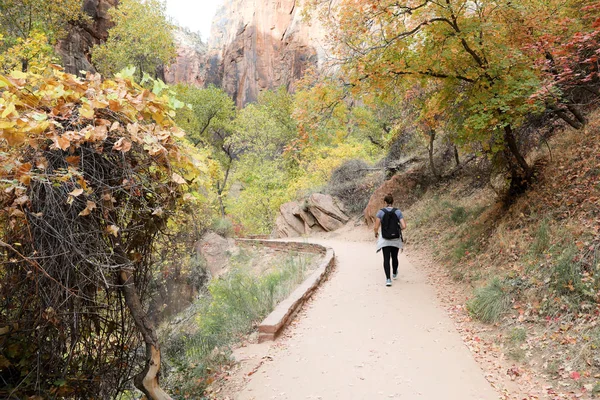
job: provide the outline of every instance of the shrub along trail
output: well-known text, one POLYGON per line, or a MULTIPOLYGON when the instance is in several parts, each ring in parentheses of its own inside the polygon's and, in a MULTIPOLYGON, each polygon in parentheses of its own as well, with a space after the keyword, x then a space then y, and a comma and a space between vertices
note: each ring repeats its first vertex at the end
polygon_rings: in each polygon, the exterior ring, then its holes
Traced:
POLYGON ((415 268, 403 254, 400 258, 399 277, 391 287, 386 287, 380 254, 376 254, 372 241, 342 241, 339 236, 336 240, 313 239, 314 241, 334 248, 338 263, 332 275, 319 289, 294 322, 274 344, 250 345, 236 351, 236 357, 243 361, 239 371, 231 374, 246 377, 237 394, 221 392, 219 398, 231 398, 243 400, 292 399, 369 399, 494 400, 500 397, 488 382, 455 328, 453 323, 439 304, 434 291, 426 282, 425 273, 415 268))

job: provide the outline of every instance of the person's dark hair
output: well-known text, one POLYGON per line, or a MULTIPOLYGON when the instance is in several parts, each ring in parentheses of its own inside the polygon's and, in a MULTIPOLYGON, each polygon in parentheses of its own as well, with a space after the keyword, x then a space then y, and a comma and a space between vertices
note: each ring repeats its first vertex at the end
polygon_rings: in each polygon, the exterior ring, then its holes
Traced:
POLYGON ((388 193, 384 198, 385 203, 390 205, 393 204, 394 200, 392 194, 388 193))

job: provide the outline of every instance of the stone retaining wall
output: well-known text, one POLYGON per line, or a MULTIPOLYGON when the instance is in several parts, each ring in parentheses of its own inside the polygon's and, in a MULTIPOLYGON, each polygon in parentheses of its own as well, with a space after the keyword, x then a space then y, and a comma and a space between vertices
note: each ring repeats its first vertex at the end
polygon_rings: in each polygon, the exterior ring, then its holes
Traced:
POLYGON ((268 247, 276 250, 289 251, 309 252, 324 255, 317 269, 284 300, 263 320, 259 326, 259 343, 275 340, 278 336, 291 321, 296 313, 300 310, 303 305, 312 295, 334 266, 335 256, 333 249, 316 244, 296 242, 286 242, 263 240, 237 239, 237 244, 243 246, 259 246, 268 247))

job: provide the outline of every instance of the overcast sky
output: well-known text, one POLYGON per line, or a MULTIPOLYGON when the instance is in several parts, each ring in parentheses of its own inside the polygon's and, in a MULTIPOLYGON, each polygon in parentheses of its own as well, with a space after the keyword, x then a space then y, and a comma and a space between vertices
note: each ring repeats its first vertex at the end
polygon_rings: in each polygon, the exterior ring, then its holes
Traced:
POLYGON ((224 0, 166 0, 167 6, 167 14, 174 19, 172 20, 179 25, 190 28, 191 30, 200 32, 202 36, 203 42, 207 40, 209 35, 212 20, 218 6, 224 0))

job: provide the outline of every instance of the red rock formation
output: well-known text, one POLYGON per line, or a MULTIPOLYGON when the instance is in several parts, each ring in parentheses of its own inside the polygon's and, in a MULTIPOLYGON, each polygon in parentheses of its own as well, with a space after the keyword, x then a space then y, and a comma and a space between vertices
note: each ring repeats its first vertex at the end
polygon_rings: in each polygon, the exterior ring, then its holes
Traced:
POLYGON ((351 219, 345 213, 343 206, 339 200, 329 195, 314 193, 301 205, 297 202, 290 202, 282 205, 275 226, 274 235, 279 238, 294 237, 315 232, 332 231, 340 228, 351 219))
POLYGON ((165 74, 166 82, 170 84, 180 83, 184 83, 200 87, 204 86, 206 80, 207 66, 207 60, 206 56, 207 50, 207 45, 201 41, 199 35, 183 29, 177 29, 174 34, 178 54, 177 59, 173 64, 166 68, 165 74))
MULTIPOLYGON (((214 19, 208 48, 190 33, 183 30, 176 31, 175 38, 178 48, 178 57, 175 63, 164 71, 166 82, 172 84, 182 82, 199 86, 211 84, 221 87, 234 98, 240 107, 256 99, 260 91, 285 86, 292 90, 296 81, 312 66, 320 66, 324 58, 324 30, 318 22, 307 22, 303 19, 302 12, 297 0, 225 0, 214 19)), ((89 59, 91 46, 106 40, 111 23, 106 12, 117 4, 119 0, 83 0, 84 9, 93 19, 86 26, 73 26, 65 39, 60 42, 57 49, 63 60, 63 64, 68 72, 95 71, 89 59)))
POLYGON ((324 52, 322 47, 324 31, 317 22, 308 23, 303 20, 301 8, 296 0, 226 0, 215 16, 209 41, 209 68, 207 81, 221 87, 235 99, 238 106, 254 101, 262 90, 285 86, 293 90, 294 82, 302 76, 308 67, 317 66, 323 59, 324 52))
POLYGON ((421 174, 408 172, 403 174, 393 176, 391 179, 383 183, 380 187, 376 189, 364 211, 364 218, 368 226, 372 226, 375 221, 376 213, 385 206, 384 198, 388 193, 393 195, 394 201, 394 206, 402 210, 413 204, 418 198, 417 188, 423 183, 421 174))
POLYGON ((119 0, 84 0, 83 5, 84 11, 91 17, 91 21, 87 24, 83 25, 74 25, 70 27, 67 37, 58 43, 57 50, 62 58, 62 62, 66 72, 77 74, 81 71, 95 71, 90 61, 90 50, 93 45, 98 44, 106 40, 108 36, 108 30, 112 25, 108 15, 108 10, 117 4, 119 0))

